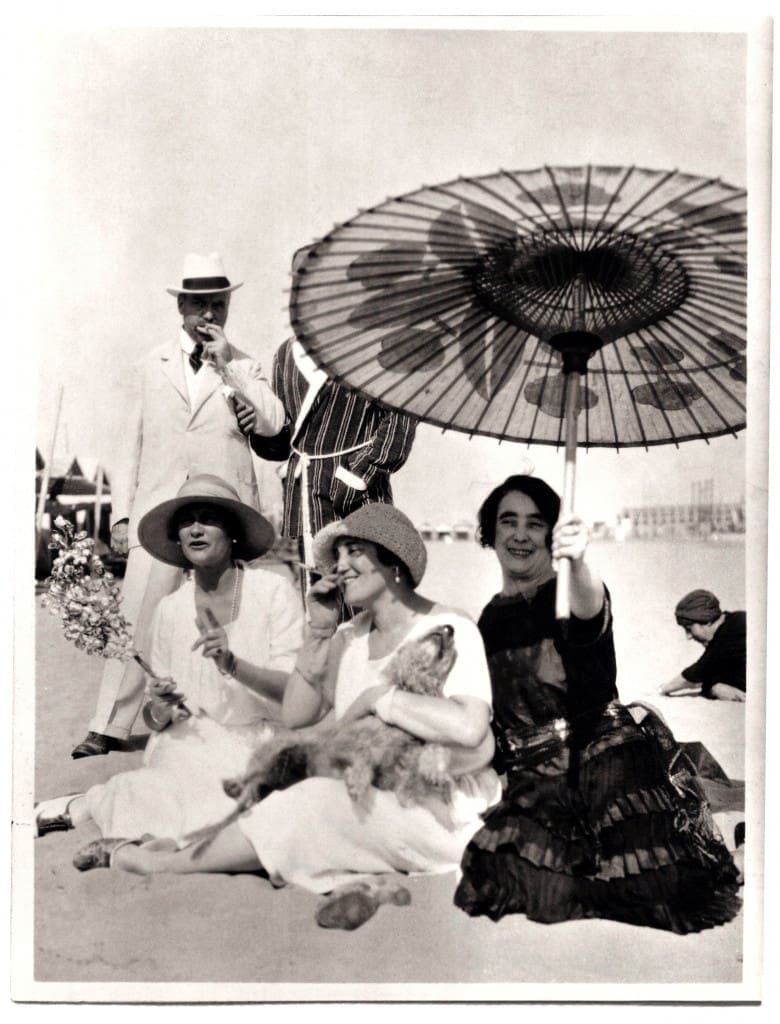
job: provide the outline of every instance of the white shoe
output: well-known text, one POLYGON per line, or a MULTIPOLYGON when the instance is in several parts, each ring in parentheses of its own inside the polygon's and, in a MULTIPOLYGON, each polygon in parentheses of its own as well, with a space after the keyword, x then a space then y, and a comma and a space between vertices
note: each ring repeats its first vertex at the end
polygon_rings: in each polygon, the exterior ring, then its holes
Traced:
POLYGON ((69 812, 69 807, 74 798, 82 794, 75 793, 47 800, 35 805, 35 824, 36 830, 35 834, 37 838, 52 832, 69 830, 74 828, 69 812))

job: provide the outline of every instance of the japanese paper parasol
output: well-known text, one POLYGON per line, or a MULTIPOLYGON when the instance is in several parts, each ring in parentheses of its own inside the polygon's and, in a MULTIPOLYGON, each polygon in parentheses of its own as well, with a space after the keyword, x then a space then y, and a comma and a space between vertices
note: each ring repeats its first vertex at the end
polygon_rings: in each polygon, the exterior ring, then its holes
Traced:
MULTIPOLYGON (((424 188, 364 210, 308 248, 294 273, 290 302, 292 325, 303 347, 329 376, 375 401, 441 427, 518 442, 566 446, 562 514, 573 510, 576 448, 648 446, 735 433, 745 426, 746 376, 746 192, 714 179, 635 167, 585 166, 501 172, 424 188)), ((559 615, 567 618, 568 576, 559 580, 559 615)))

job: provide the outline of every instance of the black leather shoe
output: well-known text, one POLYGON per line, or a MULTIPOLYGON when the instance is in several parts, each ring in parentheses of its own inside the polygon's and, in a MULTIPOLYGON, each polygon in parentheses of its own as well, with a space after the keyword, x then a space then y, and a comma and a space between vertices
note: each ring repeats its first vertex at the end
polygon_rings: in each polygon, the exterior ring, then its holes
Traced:
POLYGON ((66 813, 53 818, 41 818, 36 821, 36 832, 38 838, 53 832, 72 830, 73 826, 69 815, 66 813))
POLYGON ((77 759, 90 756, 105 755, 114 750, 120 749, 119 741, 106 735, 90 731, 85 739, 73 749, 71 755, 73 759, 77 759))

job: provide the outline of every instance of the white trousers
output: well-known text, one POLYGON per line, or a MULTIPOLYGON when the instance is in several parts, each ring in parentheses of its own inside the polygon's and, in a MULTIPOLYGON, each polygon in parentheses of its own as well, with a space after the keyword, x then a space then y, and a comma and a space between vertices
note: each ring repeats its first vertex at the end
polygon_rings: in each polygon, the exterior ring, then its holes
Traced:
MULTIPOLYGON (((135 649, 148 659, 152 620, 160 600, 177 589, 183 578, 182 570, 158 561, 139 546, 130 548, 122 589, 121 606, 123 614, 135 628, 134 637, 135 649)), ((123 662, 110 658, 106 663, 101 681, 95 713, 89 726, 89 730, 123 740, 127 738, 144 698, 145 674, 135 661, 123 662)))

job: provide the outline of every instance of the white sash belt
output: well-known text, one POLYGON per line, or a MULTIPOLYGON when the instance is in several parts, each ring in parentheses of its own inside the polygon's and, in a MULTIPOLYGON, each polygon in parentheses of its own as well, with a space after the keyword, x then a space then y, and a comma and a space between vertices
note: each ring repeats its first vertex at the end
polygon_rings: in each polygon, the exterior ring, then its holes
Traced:
POLYGON ((310 494, 309 467, 311 462, 344 456, 368 447, 374 442, 369 440, 360 444, 329 453, 309 454, 301 451, 291 444, 291 450, 299 459, 294 472, 296 478, 300 475, 301 485, 300 497, 301 505, 302 527, 304 551, 304 561, 309 565, 313 564, 313 540, 309 502, 310 494))

